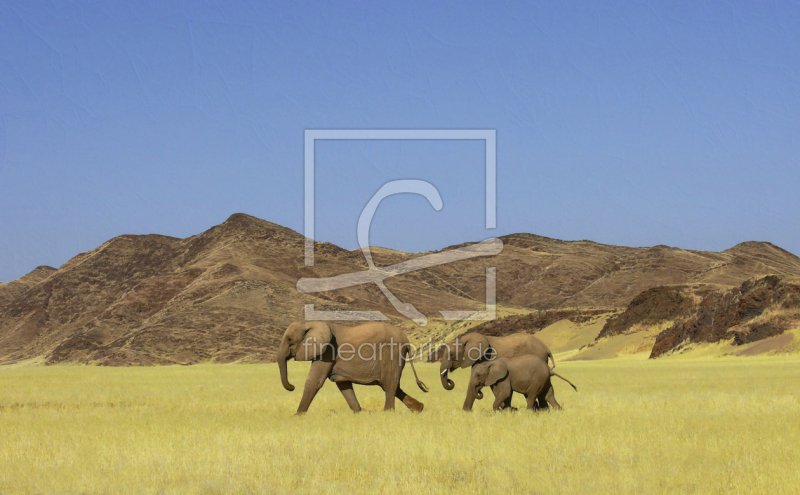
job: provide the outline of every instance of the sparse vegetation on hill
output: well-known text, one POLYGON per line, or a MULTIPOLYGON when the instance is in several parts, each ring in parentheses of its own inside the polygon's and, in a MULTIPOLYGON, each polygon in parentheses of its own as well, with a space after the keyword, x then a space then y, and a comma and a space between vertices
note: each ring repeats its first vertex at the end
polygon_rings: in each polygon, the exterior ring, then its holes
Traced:
POLYGON ((644 291, 633 299, 625 310, 609 319, 598 336, 598 338, 611 337, 625 333, 637 325, 654 325, 667 321, 674 321, 680 319, 686 319, 696 311, 703 296, 715 290, 718 286, 703 284, 697 284, 688 286, 659 286, 644 291))
POLYGON ((693 344, 729 342, 729 348, 719 348, 720 353, 738 353, 737 348, 745 355, 791 348, 794 333, 776 339, 790 329, 800 327, 800 280, 772 275, 747 280, 737 288, 710 284, 675 285, 654 287, 643 292, 632 300, 624 311, 594 310, 552 310, 509 316, 475 326, 468 330, 491 335, 506 335, 518 332, 537 333, 548 345, 568 339, 574 345, 560 348, 559 352, 580 350, 576 342, 584 342, 591 326, 585 323, 605 320, 601 330, 593 335, 589 347, 597 347, 567 357, 584 359, 615 356, 626 348, 633 353, 646 352, 653 358, 684 349, 693 344), (754 347, 745 345, 768 339, 769 345, 754 347), (555 329, 555 322, 574 324, 569 328, 555 329))
POLYGON ((57 269, 47 266, 40 266, 18 280, 7 283, 0 283, 0 305, 9 303, 54 273, 57 269))
POLYGON ((470 332, 477 332, 484 335, 503 336, 520 332, 535 333, 557 322, 565 320, 578 324, 586 323, 601 315, 608 317, 610 315, 615 314, 615 310, 611 308, 593 308, 591 309, 565 309, 538 311, 523 315, 515 315, 486 322, 469 329, 470 332))
MULTIPOLYGON (((317 309, 379 310, 396 323, 410 329, 376 286, 366 285, 317 294, 301 294, 295 287, 301 277, 323 277, 364 270, 368 267, 360 250, 348 251, 328 243, 316 243, 314 267, 304 267, 304 237, 289 229, 243 214, 235 214, 223 223, 186 240, 157 235, 119 236, 91 251, 77 255, 58 269, 41 267, 17 281, 0 285, 0 362, 8 363, 43 356, 48 364, 71 362, 119 365, 186 364, 202 362, 271 361, 280 336, 291 321, 302 318, 304 304, 314 304, 317 309)), ((639 294, 652 289, 664 300, 657 311, 669 312, 673 305, 682 316, 689 306, 679 297, 700 297, 700 293, 653 288, 679 284, 733 288, 752 277, 771 273, 786 277, 800 277, 800 258, 768 243, 747 242, 720 253, 689 251, 663 246, 636 248, 604 245, 588 241, 562 241, 529 234, 503 236, 504 252, 494 257, 472 259, 388 278, 386 285, 401 301, 410 303, 430 318, 435 331, 416 329, 421 337, 443 338, 455 332, 468 330, 472 325, 441 325, 435 321, 439 310, 478 310, 484 306, 486 267, 496 267, 498 312, 518 319, 485 324, 482 331, 503 333, 518 328, 533 331, 555 322, 555 318, 572 319, 623 311, 639 294)), ((420 255, 374 247, 373 258, 379 266, 395 264, 420 255)), ((606 334, 611 335, 635 320, 649 321, 650 316, 629 311, 616 318, 606 334)), ((751 339, 772 333, 763 329, 749 329, 741 338, 751 339)))
POLYGON ((767 276, 746 281, 738 288, 713 291, 707 294, 699 303, 697 311, 688 318, 675 324, 658 335, 652 351, 652 357, 657 357, 673 350, 686 343, 706 342, 711 343, 732 339, 735 345, 741 345, 780 335, 785 331, 800 325, 800 280, 789 280, 776 276, 767 276))

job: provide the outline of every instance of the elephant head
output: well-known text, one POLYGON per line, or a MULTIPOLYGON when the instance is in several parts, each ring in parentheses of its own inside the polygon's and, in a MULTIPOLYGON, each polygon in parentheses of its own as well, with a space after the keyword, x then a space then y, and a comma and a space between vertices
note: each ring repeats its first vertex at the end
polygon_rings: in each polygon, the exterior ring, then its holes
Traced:
POLYGON ((485 386, 492 386, 507 376, 509 371, 506 362, 502 359, 487 361, 480 363, 473 367, 467 392, 469 401, 470 395, 479 400, 483 399, 482 388, 485 386))
POLYGON ((317 321, 309 322, 295 322, 289 325, 285 332, 278 350, 277 357, 282 384, 286 390, 293 391, 295 387, 288 381, 287 366, 287 360, 293 358, 297 361, 308 361, 322 358, 325 353, 333 350, 331 329, 326 323, 317 321))
POLYGON ((437 357, 441 360, 440 369, 440 374, 443 387, 447 390, 452 390, 455 384, 449 379, 448 374, 458 368, 467 368, 472 366, 476 363, 491 358, 493 351, 487 338, 481 334, 473 333, 468 333, 457 338, 453 341, 440 347, 437 353, 437 357))

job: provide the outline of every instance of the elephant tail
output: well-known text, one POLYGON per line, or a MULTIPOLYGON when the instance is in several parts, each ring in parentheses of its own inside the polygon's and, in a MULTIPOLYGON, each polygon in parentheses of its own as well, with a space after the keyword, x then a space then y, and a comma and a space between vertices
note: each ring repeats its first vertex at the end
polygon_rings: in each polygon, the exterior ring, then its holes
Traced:
POLYGON ((553 370, 556 366, 556 363, 553 355, 551 351, 548 348, 548 357, 551 362, 552 362, 552 367, 549 369, 553 370))
POLYGON ((577 387, 568 380, 560 375, 556 373, 551 370, 550 373, 551 376, 555 376, 560 378, 565 381, 570 385, 572 386, 575 391, 577 391, 577 387))
POLYGON ((409 356, 411 350, 406 350, 406 358, 410 363, 413 372, 415 377, 416 383, 421 390, 426 393, 429 391, 428 387, 420 380, 415 369, 413 356, 409 356))

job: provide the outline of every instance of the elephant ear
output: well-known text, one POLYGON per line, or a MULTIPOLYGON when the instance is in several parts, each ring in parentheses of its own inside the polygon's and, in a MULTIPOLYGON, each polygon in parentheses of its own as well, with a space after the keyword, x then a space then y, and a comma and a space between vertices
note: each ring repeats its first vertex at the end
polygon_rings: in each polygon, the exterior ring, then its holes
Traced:
POLYGON ((437 362, 441 360, 446 354, 448 350, 448 345, 442 344, 432 353, 431 353, 429 362, 437 362))
POLYGON ((486 380, 486 385, 491 387, 501 380, 505 379, 509 372, 505 362, 502 360, 492 362, 489 366, 489 368, 486 380))
POLYGON ((329 326, 323 322, 309 322, 307 325, 308 329, 305 334, 303 339, 298 345, 295 357, 295 361, 310 361, 316 359, 320 359, 327 349, 333 350, 332 342, 332 334, 329 326))
POLYGON ((460 367, 465 368, 473 366, 477 362, 485 360, 491 348, 488 341, 485 336, 475 333, 470 333, 461 338, 462 347, 460 350, 460 367))

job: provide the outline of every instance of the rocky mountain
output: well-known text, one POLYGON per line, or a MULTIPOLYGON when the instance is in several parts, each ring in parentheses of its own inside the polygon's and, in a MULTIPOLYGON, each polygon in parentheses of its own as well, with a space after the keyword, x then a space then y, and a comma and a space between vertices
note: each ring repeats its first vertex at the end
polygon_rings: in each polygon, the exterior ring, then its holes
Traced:
POLYGON ((687 250, 661 245, 649 248, 634 248, 604 245, 589 241, 560 241, 527 234, 517 234, 503 237, 506 247, 502 266, 508 266, 507 276, 502 279, 498 276, 498 289, 507 305, 538 309, 580 307, 600 307, 623 308, 634 298, 645 290, 653 287, 675 284, 715 284, 729 286, 739 285, 750 277, 761 274, 800 275, 800 258, 767 242, 746 242, 719 253, 687 250))
POLYGON ((651 353, 651 357, 657 357, 680 348, 684 344, 703 342, 718 342, 722 340, 732 340, 735 345, 743 345, 783 334, 785 331, 800 325, 800 281, 772 275, 764 277, 756 277, 746 281, 739 287, 709 291, 704 293, 699 301, 694 301, 695 309, 682 317, 674 318, 675 324, 658 335, 651 353))
POLYGON ((57 269, 47 266, 40 266, 18 280, 7 283, 0 283, 0 305, 10 302, 20 296, 32 287, 36 285, 54 273, 57 269))
MULTIPOLYGON (((92 251, 80 254, 26 290, 17 292, 0 306, 0 361, 9 362, 44 355, 48 363, 70 362, 94 362, 107 365, 191 363, 203 361, 270 360, 286 325, 302 316, 305 303, 314 303, 317 309, 392 309, 377 287, 358 287, 328 294, 310 295, 300 294, 295 287, 298 278, 326 276, 367 269, 363 256, 326 243, 317 243, 315 267, 304 267, 304 237, 292 230, 243 214, 235 214, 222 224, 185 240, 157 235, 125 235, 112 239, 92 251)), ((422 298, 421 310, 433 311, 423 301, 436 301, 456 307, 475 302, 404 282, 396 294, 413 292, 422 298)), ((35 279, 32 273, 19 281, 35 279)))
MULTIPOLYGON (((316 309, 380 310, 396 323, 407 324, 373 283, 317 294, 302 294, 295 288, 300 277, 326 277, 368 269, 361 250, 349 251, 328 243, 315 243, 315 266, 304 267, 304 237, 289 229, 243 214, 235 214, 221 224, 186 240, 158 235, 121 235, 86 253, 79 254, 58 269, 40 267, 19 280, 0 285, 0 362, 13 362, 43 355, 47 363, 82 362, 106 365, 185 364, 206 361, 270 361, 284 328, 292 321, 302 317, 304 304, 314 304, 316 309)), ((720 253, 692 251, 666 247, 636 248, 604 245, 588 241, 563 241, 527 234, 503 236, 504 249, 499 255, 466 260, 387 278, 386 285, 401 301, 410 303, 431 319, 441 310, 480 309, 485 298, 485 268, 497 267, 497 305, 524 313, 537 312, 540 324, 565 311, 570 314, 614 312, 622 314, 645 291, 669 284, 731 289, 758 275, 775 274, 784 277, 800 277, 800 258, 768 243, 745 243, 720 253)), ((411 254, 384 248, 371 248, 373 259, 379 267, 400 263, 428 253, 411 254)), ((679 295, 661 288, 668 308, 674 298, 679 311, 692 312, 682 298, 704 296, 685 288, 679 295)))
POLYGON ((604 325, 594 337, 594 342, 641 333, 646 334, 654 328, 665 328, 659 334, 633 342, 649 343, 650 358, 654 358, 680 351, 690 344, 728 342, 735 347, 756 342, 773 339, 775 345, 764 345, 755 350, 762 352, 773 350, 791 343, 794 337, 783 332, 800 327, 800 279, 776 275, 754 276, 738 286, 731 287, 718 284, 696 284, 659 286, 648 289, 636 296, 624 310, 582 309, 537 311, 529 314, 509 316, 475 326, 469 329, 487 335, 507 335, 518 332, 536 333, 558 322, 568 321, 578 325, 596 321, 598 317, 606 319, 604 325), (782 335, 788 338, 772 339, 782 335))

